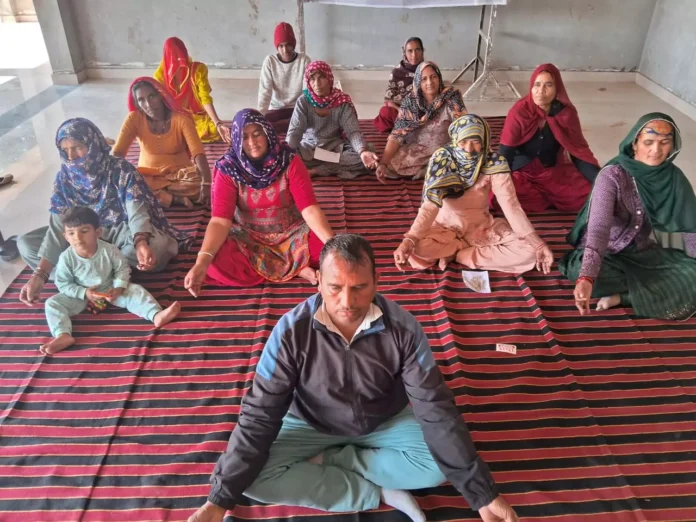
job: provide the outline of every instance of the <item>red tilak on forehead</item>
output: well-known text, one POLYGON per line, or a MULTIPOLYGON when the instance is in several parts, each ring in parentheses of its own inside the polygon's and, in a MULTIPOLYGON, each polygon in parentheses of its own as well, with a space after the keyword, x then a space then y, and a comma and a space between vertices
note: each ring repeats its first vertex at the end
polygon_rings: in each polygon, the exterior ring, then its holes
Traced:
POLYGON ((657 121, 652 121, 645 125, 641 131, 641 133, 650 134, 662 137, 667 137, 674 136, 674 127, 667 122, 656 120, 657 121))

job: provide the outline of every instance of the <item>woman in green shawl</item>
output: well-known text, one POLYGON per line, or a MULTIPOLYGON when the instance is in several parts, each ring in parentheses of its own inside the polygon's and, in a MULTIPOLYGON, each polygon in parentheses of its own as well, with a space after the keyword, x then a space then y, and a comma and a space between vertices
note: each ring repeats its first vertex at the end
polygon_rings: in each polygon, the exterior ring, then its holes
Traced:
POLYGON ((681 170, 673 163, 681 148, 680 132, 672 118, 662 113, 650 113, 640 119, 621 143, 618 156, 609 161, 597 177, 590 197, 578 217, 567 239, 576 249, 565 255, 559 266, 562 273, 576 283, 574 295, 576 306, 582 315, 589 313, 590 297, 600 297, 596 310, 604 310, 617 306, 632 306, 636 315, 664 319, 687 319, 696 313, 696 198, 693 188, 681 170), (683 234, 685 250, 662 248, 654 239, 654 231, 683 234))

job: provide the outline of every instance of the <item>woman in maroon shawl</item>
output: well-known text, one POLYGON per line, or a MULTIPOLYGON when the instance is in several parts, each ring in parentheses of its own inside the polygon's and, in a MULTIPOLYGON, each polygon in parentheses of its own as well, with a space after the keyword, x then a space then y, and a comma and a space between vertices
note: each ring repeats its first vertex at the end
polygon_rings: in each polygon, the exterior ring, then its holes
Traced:
POLYGON ((501 136, 499 153, 505 157, 512 171, 517 196, 525 212, 540 212, 552 208, 562 211, 577 212, 582 208, 591 190, 591 185, 600 170, 599 165, 584 137, 576 109, 569 99, 558 68, 551 64, 539 65, 531 76, 529 94, 516 102, 509 112, 501 136))
POLYGON ((403 58, 398 67, 393 69, 389 79, 384 99, 385 103, 380 110, 378 115, 373 121, 374 126, 381 133, 390 133, 398 116, 399 108, 404 98, 410 94, 416 68, 424 59, 424 49, 422 41, 419 37, 410 37, 402 48, 403 58))

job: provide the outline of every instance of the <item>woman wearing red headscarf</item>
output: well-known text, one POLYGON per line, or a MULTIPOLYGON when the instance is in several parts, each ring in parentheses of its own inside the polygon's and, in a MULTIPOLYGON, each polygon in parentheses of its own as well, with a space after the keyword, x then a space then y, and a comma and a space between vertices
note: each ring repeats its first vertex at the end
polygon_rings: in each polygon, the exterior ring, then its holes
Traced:
POLYGON ((591 190, 591 185, 600 170, 599 165, 583 135, 577 111, 568 96, 558 69, 553 64, 541 64, 531 76, 529 94, 517 101, 508 113, 501 136, 499 153, 504 156, 513 172, 513 179, 517 196, 525 212, 540 212, 552 208, 563 211, 576 212, 583 206, 591 190))
POLYGON ((207 158, 193 122, 189 116, 179 110, 175 102, 162 85, 151 77, 140 77, 133 82, 129 90, 128 107, 130 112, 123 124, 111 155, 118 157, 125 157, 132 143, 137 139, 140 146, 138 169, 162 206, 181 205, 191 208, 194 201, 204 205, 210 203, 211 175, 207 158))
POLYGON ((324 61, 313 61, 307 67, 305 73, 306 88, 296 103, 289 126, 286 139, 291 148, 297 150, 311 175, 335 175, 343 179, 351 179, 364 174, 368 174, 378 166, 379 157, 373 152, 360 131, 356 110, 350 96, 334 85, 334 77, 330 66, 324 61))
POLYGON ((212 90, 208 80, 208 68, 204 63, 192 61, 185 45, 179 38, 173 37, 167 39, 164 44, 163 58, 153 77, 163 85, 181 110, 192 117, 199 137, 203 143, 218 141, 222 138, 226 142, 230 142, 230 130, 225 127, 215 111, 212 98, 210 94, 212 90))

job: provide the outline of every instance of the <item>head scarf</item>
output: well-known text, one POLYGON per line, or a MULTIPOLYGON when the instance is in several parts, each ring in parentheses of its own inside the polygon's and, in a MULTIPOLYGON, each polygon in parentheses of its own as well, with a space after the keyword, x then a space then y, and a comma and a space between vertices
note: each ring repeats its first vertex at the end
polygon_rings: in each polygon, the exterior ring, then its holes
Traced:
MULTIPOLYGON (((619 165, 633 178, 646 214, 649 218, 651 226, 657 230, 670 233, 683 232, 692 233, 696 232, 696 196, 693 188, 681 169, 673 163, 681 148, 681 139, 680 132, 673 119, 665 114, 657 112, 647 114, 640 118, 619 146, 619 154, 608 162, 607 165, 619 165), (665 121, 672 125, 674 132, 674 148, 669 157, 660 165, 650 166, 634 158, 633 145, 637 137, 646 125, 655 120, 665 121)), ((569 243, 577 245, 582 237, 588 221, 591 201, 591 196, 581 210, 572 230, 567 237, 569 243)))
POLYGON ((255 189, 265 188, 272 184, 289 165, 294 156, 294 152, 286 142, 280 142, 275 131, 271 125, 261 113, 253 109, 243 109, 236 114, 231 126, 231 147, 216 163, 217 169, 222 173, 231 177, 237 182, 255 189), (246 126, 252 124, 260 124, 268 138, 268 152, 262 160, 252 161, 243 150, 243 131, 246 126))
POLYGON ((490 150, 490 132, 487 122, 477 115, 469 114, 459 118, 450 124, 448 131, 451 138, 451 144, 437 150, 431 158, 427 169, 423 192, 423 200, 429 200, 441 208, 444 199, 461 196, 464 192, 476 183, 480 175, 500 174, 510 172, 508 165, 504 158, 490 150), (477 137, 481 140, 481 153, 468 153, 457 147, 460 141, 477 137))
POLYGON ((195 82, 194 78, 195 72, 201 62, 193 62, 190 57, 183 41, 176 37, 172 37, 165 40, 163 51, 163 59, 161 64, 164 78, 164 86, 179 106, 188 110, 195 114, 203 112, 203 108, 198 101, 195 95, 195 82))
POLYGON ((419 41, 421 40, 411 36, 402 47, 402 59, 399 66, 393 69, 390 76, 387 89, 385 95, 385 100, 393 102, 397 104, 401 104, 403 100, 409 93, 412 86, 415 73, 418 65, 412 65, 408 60, 406 54, 406 46, 412 41, 419 41))
POLYGON ((134 97, 133 88, 137 83, 144 82, 149 84, 159 93, 167 107, 173 112, 181 112, 179 106, 172 96, 167 91, 164 86, 152 77, 137 77, 131 84, 129 89, 128 104, 128 108, 130 112, 133 112, 140 109, 134 97))
POLYGON ((85 118, 74 118, 64 122, 58 129, 55 142, 62 160, 61 170, 56 175, 51 203, 50 212, 61 215, 76 206, 89 207, 98 214, 101 226, 115 226, 128 221, 127 202, 131 201, 146 203, 152 225, 159 230, 183 243, 187 242, 189 237, 170 224, 157 200, 140 174, 133 165, 124 159, 114 157, 109 154, 111 149, 101 132, 95 124, 85 118), (88 149, 86 156, 70 161, 59 145, 66 137, 83 143, 88 149))
POLYGON ((284 42, 289 42, 294 48, 296 45, 296 39, 293 28, 290 24, 284 22, 280 22, 276 27, 274 33, 274 47, 277 49, 280 44, 284 42))
POLYGON ((343 104, 348 104, 355 108, 349 95, 345 93, 341 90, 334 87, 334 77, 331 68, 326 62, 320 61, 313 61, 307 65, 305 72, 305 78, 306 88, 302 91, 307 100, 313 107, 320 108, 333 108, 338 107, 343 104), (319 71, 325 75, 329 81, 330 89, 330 95, 323 97, 318 96, 313 90, 310 83, 310 77, 314 71, 319 71))
POLYGON ((548 63, 537 66, 530 79, 529 93, 515 103, 508 113, 501 136, 500 144, 512 147, 517 147, 531 140, 539 129, 541 122, 546 121, 559 144, 572 156, 596 166, 600 166, 584 137, 577 111, 568 96, 559 70, 552 64, 548 63), (543 72, 549 72, 553 78, 556 90, 556 99, 564 106, 562 110, 552 117, 535 104, 532 95, 532 89, 538 75, 543 72))
POLYGON ((461 92, 451 87, 444 87, 441 72, 435 63, 428 61, 423 61, 417 66, 412 85, 411 92, 404 98, 400 107, 399 115, 396 121, 390 137, 401 141, 410 133, 422 127, 429 121, 437 117, 441 109, 448 107, 454 112, 465 112, 465 107, 461 92), (425 99, 420 85, 424 69, 431 66, 438 76, 440 85, 440 92, 430 105, 426 105, 425 99))

